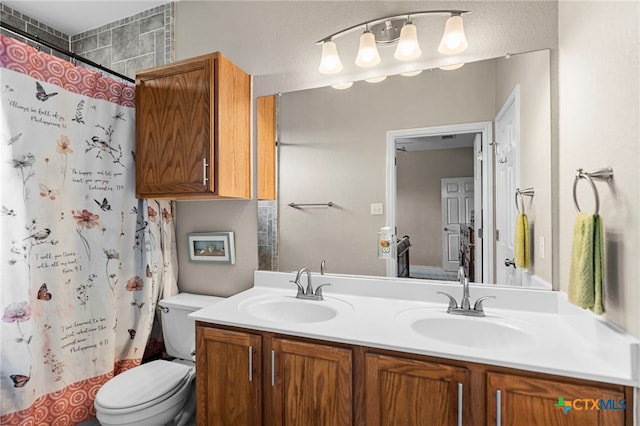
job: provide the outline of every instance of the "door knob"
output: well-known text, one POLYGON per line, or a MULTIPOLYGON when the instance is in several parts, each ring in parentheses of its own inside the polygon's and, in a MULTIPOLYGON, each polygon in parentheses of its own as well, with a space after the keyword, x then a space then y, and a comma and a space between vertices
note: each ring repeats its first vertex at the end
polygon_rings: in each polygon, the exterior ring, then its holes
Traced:
POLYGON ((516 265, 514 259, 510 259, 506 258, 504 262, 504 263, 506 267, 513 266, 515 269, 516 265))

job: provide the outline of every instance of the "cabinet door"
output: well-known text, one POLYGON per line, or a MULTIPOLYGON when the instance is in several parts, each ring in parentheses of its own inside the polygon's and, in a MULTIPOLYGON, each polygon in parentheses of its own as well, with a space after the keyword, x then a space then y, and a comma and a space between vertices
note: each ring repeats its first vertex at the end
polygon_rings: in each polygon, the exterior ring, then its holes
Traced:
POLYGON ((525 424, 529 426, 574 426, 610 426, 625 425, 626 410, 631 411, 631 407, 625 407, 625 390, 609 385, 579 385, 548 379, 542 379, 523 376, 494 373, 487 373, 487 425, 518 426, 525 424))
MULTIPOLYGON (((405 426, 436 425, 440 426, 455 425, 462 425, 464 419, 468 418, 470 398, 468 394, 469 385, 468 373, 466 369, 443 364, 375 354, 367 354, 365 363, 366 375, 366 426, 405 426)), ((463 424, 470 424, 467 420, 463 424)))
POLYGON ((257 171, 258 175, 258 200, 276 200, 276 194, 276 98, 274 94, 270 96, 258 97, 256 101, 257 107, 257 124, 256 128, 258 151, 257 171))
POLYGON ((214 137, 213 121, 214 113, 214 56, 207 55, 141 72, 136 75, 136 192, 138 197, 161 195, 211 192, 215 186, 213 179, 212 166, 215 162, 213 145, 214 137))
POLYGON ((272 341, 272 425, 294 426, 340 426, 352 424, 352 350, 322 345, 275 338, 272 341))
POLYGON ((207 327, 197 326, 196 331, 197 354, 196 359, 196 372, 197 424, 201 426, 255 426, 261 424, 261 385, 262 381, 261 368, 261 337, 257 335, 235 332, 207 327))

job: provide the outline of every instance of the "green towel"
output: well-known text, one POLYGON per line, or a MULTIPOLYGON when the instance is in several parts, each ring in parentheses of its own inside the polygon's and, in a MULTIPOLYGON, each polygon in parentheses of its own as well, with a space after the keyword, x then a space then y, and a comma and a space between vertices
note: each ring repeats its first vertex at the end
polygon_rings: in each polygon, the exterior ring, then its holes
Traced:
POLYGON ((604 261, 603 222, 601 216, 584 213, 578 213, 574 227, 568 294, 569 301, 578 306, 590 309, 595 313, 600 314, 604 312, 602 293, 602 286, 604 274, 604 261))
POLYGON ((520 268, 528 268, 530 263, 529 231, 528 220, 526 214, 521 213, 517 215, 516 221, 515 238, 514 242, 515 246, 514 248, 515 262, 516 266, 520 268))

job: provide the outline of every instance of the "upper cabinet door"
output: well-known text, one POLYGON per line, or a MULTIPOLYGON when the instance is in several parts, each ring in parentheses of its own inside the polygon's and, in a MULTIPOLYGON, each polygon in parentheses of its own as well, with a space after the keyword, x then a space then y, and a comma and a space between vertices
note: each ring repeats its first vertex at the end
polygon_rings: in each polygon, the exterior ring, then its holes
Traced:
POLYGON ((139 72, 136 77, 136 195, 140 198, 197 199, 229 197, 234 198, 251 198, 250 126, 251 77, 220 54, 214 53, 139 72))
POLYGON ((257 170, 258 176, 258 200, 276 200, 276 141, 277 137, 276 132, 276 98, 274 94, 270 96, 258 97, 256 101, 257 109, 257 126, 258 166, 257 170))

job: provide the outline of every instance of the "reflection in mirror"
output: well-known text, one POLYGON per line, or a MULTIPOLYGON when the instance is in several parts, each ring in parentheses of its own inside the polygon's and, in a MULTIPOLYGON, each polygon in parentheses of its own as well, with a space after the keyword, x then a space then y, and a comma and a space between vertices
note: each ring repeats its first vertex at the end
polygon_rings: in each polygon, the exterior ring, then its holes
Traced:
POLYGON ((471 273, 472 280, 488 283, 536 286, 551 282, 551 274, 550 67, 548 50, 466 64, 455 71, 431 70, 414 77, 393 76, 378 84, 357 82, 347 90, 321 88, 283 94, 279 99, 278 186, 277 207, 261 204, 260 214, 263 219, 273 213, 277 218, 278 226, 260 225, 261 231, 278 230, 277 256, 270 257, 271 270, 291 271, 306 266, 318 272, 321 260, 325 259, 329 273, 365 275, 392 275, 386 261, 377 256, 378 231, 393 220, 397 239, 406 234, 410 236, 409 269, 412 277, 439 279, 455 278, 460 259, 445 259, 444 253, 459 256, 463 240, 485 255, 473 259, 473 266, 482 273, 471 273), (388 162, 395 160, 387 154, 388 137, 412 130, 487 122, 495 138, 476 143, 481 152, 459 132, 438 136, 445 144, 436 149, 414 152, 408 148, 411 140, 398 138, 394 151, 398 152, 396 205, 389 205, 388 162), (513 228, 517 212, 512 191, 517 187, 535 187, 535 197, 526 197, 524 207, 528 216, 531 260, 527 269, 509 267, 496 254, 498 243, 513 247, 513 228), (458 222, 452 244, 445 250, 442 199, 444 179, 468 178, 467 188, 474 187, 474 199, 458 222), (517 88, 520 100, 512 119, 496 127, 495 121, 517 88), (495 172, 509 147, 517 143, 517 149, 511 161, 514 167, 495 172), (503 268, 512 268, 518 280, 501 280, 503 268), (328 204, 295 209, 289 203, 328 204), (466 225, 472 225, 473 237, 463 235, 466 225), (505 218, 497 220, 499 210, 505 218))

